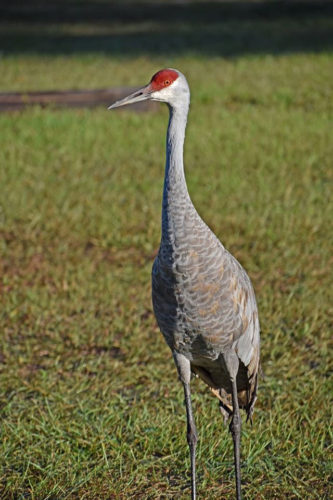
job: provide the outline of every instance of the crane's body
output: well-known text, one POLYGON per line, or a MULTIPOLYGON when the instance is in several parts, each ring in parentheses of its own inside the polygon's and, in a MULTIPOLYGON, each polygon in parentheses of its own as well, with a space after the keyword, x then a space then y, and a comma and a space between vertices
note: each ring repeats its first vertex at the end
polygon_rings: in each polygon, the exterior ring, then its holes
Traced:
POLYGON ((221 410, 225 418, 231 417, 230 429, 233 435, 235 460, 237 499, 240 499, 240 432, 241 424, 239 408, 243 408, 251 419, 256 396, 259 362, 259 319, 254 292, 250 280, 241 265, 225 248, 197 213, 188 193, 183 166, 183 148, 190 96, 185 76, 176 70, 166 69, 154 75, 149 85, 111 107, 115 107, 150 98, 169 104, 170 114, 167 136, 167 147, 162 209, 162 234, 159 252, 154 262, 152 274, 152 297, 155 315, 161 331, 172 352, 184 388, 188 427, 187 436, 191 454, 192 486, 192 499, 196 499, 195 454, 197 435, 191 406, 190 385, 191 373, 197 374, 210 387, 220 400, 221 410))
POLYGON ((159 326, 170 349, 186 357, 190 362, 192 371, 197 374, 212 388, 218 390, 222 389, 220 396, 225 408, 232 408, 232 403, 226 394, 231 394, 231 383, 229 374, 223 363, 223 355, 227 356, 230 350, 236 354, 239 360, 239 368, 237 374, 237 385, 239 404, 251 416, 255 399, 259 353, 258 332, 258 315, 252 286, 246 273, 237 261, 221 244, 198 216, 188 220, 180 213, 178 217, 183 220, 179 236, 174 235, 177 243, 162 240, 160 249, 154 263, 152 275, 152 292, 154 311, 159 326), (200 241, 200 228, 202 235, 202 245, 197 245, 200 241), (189 241, 190 247, 184 245, 185 241, 189 241))

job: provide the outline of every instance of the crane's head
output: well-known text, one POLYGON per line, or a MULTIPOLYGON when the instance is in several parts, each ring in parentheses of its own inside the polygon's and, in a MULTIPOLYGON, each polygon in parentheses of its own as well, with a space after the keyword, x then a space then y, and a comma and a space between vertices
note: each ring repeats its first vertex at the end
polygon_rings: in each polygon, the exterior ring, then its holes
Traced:
POLYGON ((149 84, 145 86, 121 100, 118 101, 111 105, 108 109, 113 109, 122 106, 148 100, 158 101, 167 103, 172 107, 179 105, 188 106, 190 94, 189 88, 185 76, 177 70, 169 68, 161 70, 154 74, 149 84))

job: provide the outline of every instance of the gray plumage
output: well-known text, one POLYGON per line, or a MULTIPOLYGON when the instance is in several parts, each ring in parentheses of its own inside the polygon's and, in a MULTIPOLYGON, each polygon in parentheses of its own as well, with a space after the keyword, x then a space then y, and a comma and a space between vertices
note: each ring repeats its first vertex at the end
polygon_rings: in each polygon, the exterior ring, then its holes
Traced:
POLYGON ((197 374, 213 391, 220 401, 221 410, 225 418, 231 416, 231 430, 234 440, 237 498, 240 499, 240 470, 239 466, 240 420, 238 407, 246 411, 248 418, 251 418, 256 397, 259 362, 259 321, 254 291, 249 278, 240 264, 224 247, 198 214, 191 201, 185 179, 183 163, 183 147, 190 95, 185 76, 175 70, 163 70, 154 76, 150 84, 123 101, 116 103, 113 107, 137 100, 143 100, 142 96, 167 103, 170 111, 167 139, 165 175, 162 208, 162 234, 160 248, 153 265, 152 276, 152 298, 155 315, 160 329, 173 355, 184 389, 188 423, 188 441, 191 452, 192 480, 192 499, 196 499, 195 468, 195 450, 197 438, 190 400, 190 372, 197 374), (164 88, 157 90, 153 80, 173 79, 174 74, 174 80, 164 88))

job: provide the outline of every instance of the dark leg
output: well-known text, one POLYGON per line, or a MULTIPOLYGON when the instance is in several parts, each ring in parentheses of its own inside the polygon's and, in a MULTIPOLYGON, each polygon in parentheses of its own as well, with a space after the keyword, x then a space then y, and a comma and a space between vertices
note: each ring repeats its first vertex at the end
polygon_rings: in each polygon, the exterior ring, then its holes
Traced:
POLYGON ((236 481, 236 496, 237 500, 241 500, 241 487, 240 464, 240 444, 241 424, 241 420, 238 402, 236 379, 232 383, 232 394, 233 410, 232 419, 230 425, 230 430, 233 438, 234 452, 234 458, 236 481))
POLYGON ((173 352, 174 360, 178 370, 179 377, 183 385, 184 389, 187 420, 187 439, 190 451, 191 463, 191 499, 196 500, 196 463, 195 459, 197 439, 197 433, 192 411, 191 396, 190 390, 191 368, 190 361, 184 356, 176 352, 173 352))
POLYGON ((187 419, 187 440, 189 447, 190 451, 191 463, 191 484, 192 494, 191 496, 192 500, 196 500, 196 451, 197 437, 197 433, 192 411, 190 388, 190 384, 184 384, 185 403, 186 407, 187 419))

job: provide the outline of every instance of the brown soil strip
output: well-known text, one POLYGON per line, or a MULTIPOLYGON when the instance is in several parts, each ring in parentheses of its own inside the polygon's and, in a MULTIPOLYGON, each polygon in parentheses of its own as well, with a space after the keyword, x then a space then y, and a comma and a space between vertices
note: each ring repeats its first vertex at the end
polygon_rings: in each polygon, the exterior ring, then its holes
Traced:
MULTIPOLYGON (((0 93, 0 111, 16 111, 36 105, 43 107, 49 106, 52 107, 66 107, 89 108, 99 106, 107 106, 131 93, 137 89, 131 88, 109 88, 111 89, 89 90, 51 91, 35 92, 28 92, 0 93)), ((148 101, 131 105, 131 108, 137 111, 146 111, 154 108, 154 103, 148 101)))

